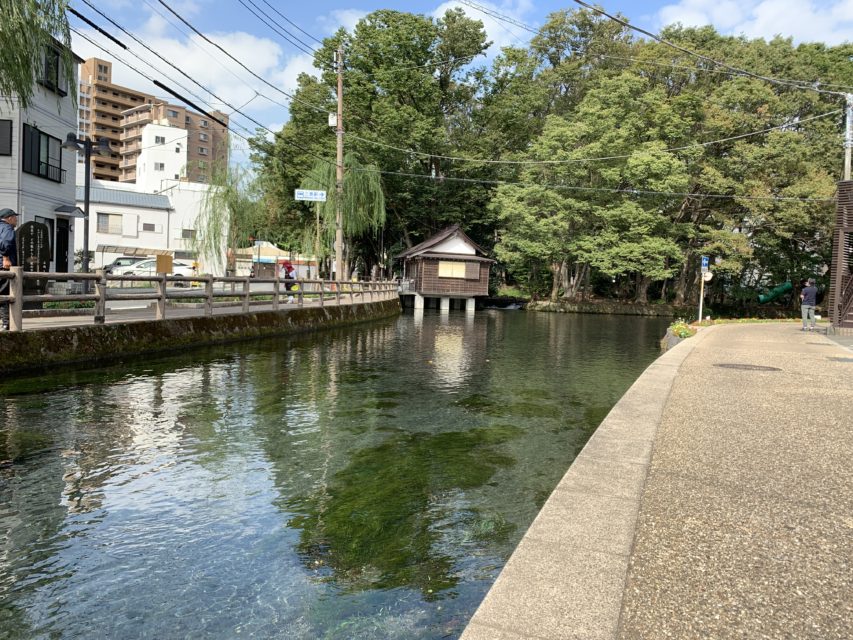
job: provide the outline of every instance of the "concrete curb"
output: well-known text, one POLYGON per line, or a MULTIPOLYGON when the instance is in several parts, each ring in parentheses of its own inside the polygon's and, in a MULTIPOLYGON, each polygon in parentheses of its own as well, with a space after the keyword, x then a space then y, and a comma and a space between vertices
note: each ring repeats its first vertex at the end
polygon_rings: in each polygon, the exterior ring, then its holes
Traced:
POLYGON ((648 367, 609 413, 566 473, 526 533, 462 635, 460 640, 579 639, 614 639, 617 635, 629 564, 643 492, 652 457, 657 430, 674 381, 683 362, 714 327, 709 327, 667 351, 648 367))

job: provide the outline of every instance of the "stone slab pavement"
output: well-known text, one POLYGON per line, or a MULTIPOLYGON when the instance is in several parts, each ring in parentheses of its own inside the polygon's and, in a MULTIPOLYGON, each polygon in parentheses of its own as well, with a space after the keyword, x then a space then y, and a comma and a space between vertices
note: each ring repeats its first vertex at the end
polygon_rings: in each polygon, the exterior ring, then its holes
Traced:
POLYGON ((462 635, 463 640, 715 638, 810 638, 822 640, 853 637, 853 351, 821 334, 801 333, 796 324, 725 324, 708 328, 667 352, 648 368, 608 415, 544 506, 462 635))

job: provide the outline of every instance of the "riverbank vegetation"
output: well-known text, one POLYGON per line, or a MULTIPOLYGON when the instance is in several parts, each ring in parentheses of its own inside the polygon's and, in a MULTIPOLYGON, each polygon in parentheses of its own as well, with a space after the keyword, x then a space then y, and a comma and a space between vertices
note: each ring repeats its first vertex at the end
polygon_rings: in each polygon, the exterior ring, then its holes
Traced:
POLYGON ((555 12, 526 46, 507 46, 493 60, 485 57, 489 44, 481 24, 456 9, 438 19, 387 10, 370 13, 350 32, 339 30, 314 54, 319 76, 301 75, 289 121, 276 136, 258 135, 252 142, 259 192, 284 245, 298 250, 327 218, 292 197, 321 159, 334 164, 335 133, 326 120, 326 112, 334 112, 336 76, 329 64, 339 44, 346 50, 344 78, 346 147, 363 171, 378 173, 384 198, 385 224, 350 237, 348 257, 361 274, 377 267, 393 273, 393 256, 455 222, 497 258, 495 288, 510 284, 537 298, 575 300, 598 298, 683 305, 697 300, 701 255, 709 256, 716 277, 706 285, 710 305, 745 306, 764 289, 785 281, 821 275, 821 266, 829 263, 835 187, 842 162, 843 95, 819 90, 853 87, 852 45, 794 44, 789 39, 757 40, 719 35, 713 28, 666 27, 661 36, 708 58, 701 59, 660 43, 636 38, 624 26, 585 10, 555 12), (752 71, 756 76, 736 73, 709 60, 752 71), (785 79, 773 83, 756 75, 785 79))

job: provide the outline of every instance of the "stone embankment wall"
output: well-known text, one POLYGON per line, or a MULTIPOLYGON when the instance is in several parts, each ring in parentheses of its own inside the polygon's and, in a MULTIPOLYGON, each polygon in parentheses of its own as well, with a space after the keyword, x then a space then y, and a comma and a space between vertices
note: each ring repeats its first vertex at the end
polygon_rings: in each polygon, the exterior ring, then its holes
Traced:
POLYGON ((692 317, 696 315, 696 308, 688 306, 678 306, 662 304, 630 304, 622 302, 582 302, 560 301, 555 302, 545 301, 535 301, 527 304, 526 309, 534 311, 569 313, 607 314, 622 315, 630 315, 676 317, 692 317))
POLYGON ((0 333, 0 374, 49 368, 56 365, 103 360, 256 338, 294 334, 348 325, 397 315, 401 311, 399 299, 364 304, 305 308, 243 314, 204 316, 118 324, 88 325, 12 333, 0 333))

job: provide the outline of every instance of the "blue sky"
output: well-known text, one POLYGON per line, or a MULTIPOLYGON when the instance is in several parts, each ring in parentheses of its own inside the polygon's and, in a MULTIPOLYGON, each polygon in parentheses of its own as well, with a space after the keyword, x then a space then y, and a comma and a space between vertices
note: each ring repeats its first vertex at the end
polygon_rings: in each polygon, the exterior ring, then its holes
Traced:
MULTIPOLYGON (((822 41, 832 45, 853 40, 853 0, 599 0, 599 4, 610 13, 620 12, 634 24, 655 32, 665 25, 678 21, 688 25, 711 24, 723 33, 769 38, 779 34, 800 41, 822 41)), ((246 71, 231 63, 178 22, 157 0, 87 0, 90 3, 172 61, 214 93, 274 130, 287 120, 287 108, 263 97, 269 96, 286 105, 287 99, 251 77, 246 71)), ((311 57, 285 41, 237 0, 164 0, 202 32, 228 50, 259 75, 287 91, 293 89, 298 72, 312 72, 311 57)), ((449 6, 461 6, 470 16, 483 20, 490 39, 495 43, 490 56, 502 45, 524 43, 532 34, 489 17, 454 0, 415 1, 323 0, 284 3, 279 0, 250 0, 287 27, 283 19, 271 11, 269 4, 311 35, 322 40, 341 26, 351 29, 359 18, 380 7, 440 16, 449 6)), ((180 91, 186 85, 201 95, 200 90, 145 51, 80 0, 72 0, 72 6, 130 46, 131 53, 123 52, 74 17, 71 24, 98 43, 103 43, 152 77, 180 91), (139 58, 150 60, 156 68, 147 67, 139 58)), ((477 0, 481 4, 533 27, 542 25, 550 12, 578 6, 570 0, 517 0, 495 1, 477 0)), ((73 35, 74 50, 84 58, 96 56, 114 60, 114 81, 159 95, 162 91, 81 37, 73 35)), ((231 110, 205 94, 208 104, 227 112, 231 110)), ((234 121, 254 130, 254 125, 236 115, 234 121)), ((240 141, 236 142, 236 156, 241 156, 240 141)), ((307 36, 299 35, 307 44, 315 44, 307 36)))

